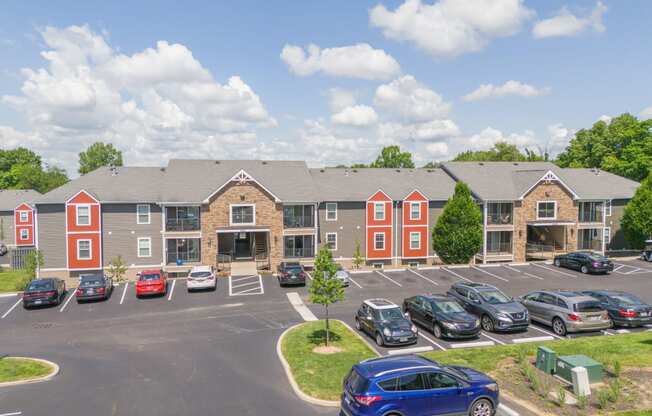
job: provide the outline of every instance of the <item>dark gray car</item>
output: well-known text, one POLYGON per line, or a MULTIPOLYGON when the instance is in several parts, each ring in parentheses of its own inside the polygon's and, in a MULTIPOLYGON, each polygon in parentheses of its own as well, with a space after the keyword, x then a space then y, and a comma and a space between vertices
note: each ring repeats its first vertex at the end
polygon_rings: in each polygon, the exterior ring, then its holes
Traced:
POLYGON ((482 328, 486 331, 517 331, 527 329, 530 322, 528 311, 523 305, 505 294, 495 287, 487 284, 471 282, 459 282, 451 286, 447 293, 459 301, 467 311, 479 317, 481 321, 482 328))

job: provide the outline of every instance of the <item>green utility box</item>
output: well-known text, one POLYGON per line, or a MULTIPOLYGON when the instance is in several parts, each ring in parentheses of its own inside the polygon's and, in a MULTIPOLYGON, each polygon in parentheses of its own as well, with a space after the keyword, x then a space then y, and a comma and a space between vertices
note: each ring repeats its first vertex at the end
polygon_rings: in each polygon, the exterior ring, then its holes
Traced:
POLYGON ((537 350, 536 367, 540 370, 548 374, 552 374, 555 372, 556 358, 556 353, 552 350, 548 348, 543 346, 539 346, 537 350))
POLYGON ((572 384, 572 375, 571 370, 575 367, 582 367, 586 368, 589 380, 589 383, 594 383, 601 382, 603 377, 603 366, 598 362, 584 355, 571 355, 567 356, 560 356, 557 360, 555 372, 560 377, 572 384))

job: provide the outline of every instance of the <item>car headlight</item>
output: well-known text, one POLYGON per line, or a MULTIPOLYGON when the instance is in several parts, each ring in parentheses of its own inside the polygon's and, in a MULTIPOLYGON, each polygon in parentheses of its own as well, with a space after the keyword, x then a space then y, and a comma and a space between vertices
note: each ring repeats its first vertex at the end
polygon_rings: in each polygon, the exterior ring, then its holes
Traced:
POLYGON ((390 329, 386 327, 386 328, 383 329, 383 334, 388 337, 391 336, 391 332, 390 329))
POLYGON ((513 320, 507 314, 503 313, 497 313, 496 315, 498 319, 503 321, 507 321, 511 322, 513 320))
POLYGON ((475 321, 475 325, 476 327, 480 325, 480 319, 476 319, 475 321))
POLYGON ((448 322, 441 322, 444 327, 451 329, 456 329, 456 324, 448 322))
POLYGON ((414 325, 411 326, 411 330, 413 333, 417 333, 417 327, 414 325))
POLYGON ((494 392, 497 392, 499 389, 498 385, 495 383, 491 383, 486 386, 487 390, 494 392))

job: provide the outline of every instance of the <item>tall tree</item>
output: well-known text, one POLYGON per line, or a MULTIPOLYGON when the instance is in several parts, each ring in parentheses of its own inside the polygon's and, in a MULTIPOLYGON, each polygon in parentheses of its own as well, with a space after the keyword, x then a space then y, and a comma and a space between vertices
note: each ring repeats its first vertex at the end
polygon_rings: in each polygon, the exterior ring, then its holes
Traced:
POLYGON ((475 254, 481 249, 483 238, 482 214, 478 206, 473 199, 469 188, 464 182, 457 182, 454 194, 447 202, 432 232, 433 249, 446 264, 459 264, 468 263, 475 254))
POLYGON ((491 149, 482 151, 466 151, 457 155, 454 160, 457 161, 516 161, 537 160, 541 160, 544 158, 537 158, 535 153, 526 149, 526 154, 523 154, 516 145, 510 144, 506 142, 497 142, 491 149))
POLYGON ((411 153, 407 152, 401 152, 400 146, 394 145, 387 146, 382 149, 380 154, 374 162, 369 166, 372 168, 415 168, 411 153))
POLYGON ((601 120, 595 123, 591 128, 578 131, 565 150, 558 157, 558 163, 561 167, 590 168, 598 168, 635 180, 640 181, 647 177, 652 170, 652 119, 641 121, 629 114, 626 113, 612 119, 609 123, 601 120))
POLYGON ((9 150, 0 150, 0 189, 34 189, 42 193, 47 192, 65 183, 69 180, 66 174, 62 169, 55 167, 44 167, 40 156, 30 150, 23 148, 17 148, 9 150))
POLYGON ((337 266, 333 260, 332 252, 325 246, 320 249, 315 261, 313 276, 309 289, 310 301, 315 304, 324 305, 325 311, 326 334, 325 341, 327 347, 330 340, 329 311, 329 306, 334 303, 344 299, 344 289, 341 281, 335 277, 337 270, 337 266))
POLYGON ((93 171, 102 166, 123 166, 122 152, 114 147, 112 144, 107 144, 100 142, 96 142, 87 148, 86 151, 79 153, 79 167, 78 172, 82 175, 93 171))
POLYGON ((438 162, 431 161, 427 163, 421 168, 429 169, 433 169, 438 168, 442 165, 438 162))
POLYGON ((645 240, 652 238, 652 172, 641 184, 634 196, 628 203, 625 208, 621 223, 624 235, 632 248, 640 249, 644 247, 645 240))

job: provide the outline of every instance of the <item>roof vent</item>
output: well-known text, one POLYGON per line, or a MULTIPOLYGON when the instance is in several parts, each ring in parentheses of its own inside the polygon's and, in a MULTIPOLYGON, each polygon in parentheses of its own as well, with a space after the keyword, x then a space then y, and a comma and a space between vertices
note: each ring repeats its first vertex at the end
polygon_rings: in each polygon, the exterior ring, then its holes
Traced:
POLYGON ((481 166, 484 166, 484 163, 482 162, 477 163, 481 166))
POLYGON ((117 167, 115 165, 111 164, 110 166, 109 164, 109 169, 111 173, 111 176, 117 176, 118 172, 117 167))
POLYGON ((396 169, 396 172, 400 173, 402 171, 400 169, 396 169))
POLYGON ((218 161, 217 159, 215 162, 216 165, 219 165, 220 163, 219 159, 218 161))
POLYGON ((356 173, 359 171, 357 169, 353 169, 352 172, 356 173))
POLYGON ((160 170, 161 172, 165 172, 166 170, 166 168, 165 167, 161 167, 160 170))
POLYGON ((267 161, 262 161, 263 166, 264 165, 267 165, 267 161))
POLYGON ((320 172, 323 173, 326 171, 324 169, 320 169, 320 172))

